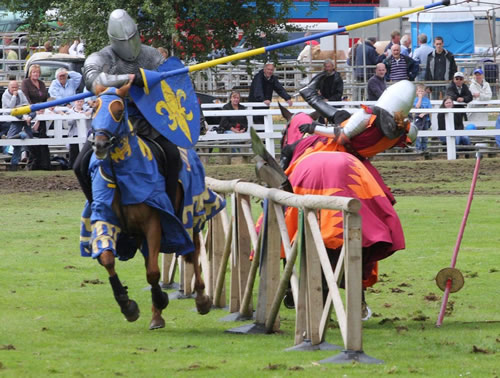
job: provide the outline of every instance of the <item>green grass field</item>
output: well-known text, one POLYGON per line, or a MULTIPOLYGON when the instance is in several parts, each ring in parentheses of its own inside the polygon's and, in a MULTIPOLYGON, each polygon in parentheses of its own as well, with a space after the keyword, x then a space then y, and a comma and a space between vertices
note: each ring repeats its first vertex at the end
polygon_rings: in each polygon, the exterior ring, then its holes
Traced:
MULTIPOLYGON (((475 196, 458 257, 457 267, 465 275, 465 286, 461 291, 450 295, 449 313, 440 329, 435 327, 442 296, 434 281, 435 274, 442 268, 449 266, 467 199, 467 195, 444 195, 398 196, 397 211, 404 227, 407 248, 380 262, 380 282, 367 292, 367 301, 374 313, 373 317, 363 324, 363 341, 365 354, 385 361, 381 366, 352 363, 342 365, 318 364, 318 361, 335 355, 336 351, 284 352, 285 348, 293 346, 295 312, 284 308, 280 311, 282 333, 271 335, 231 335, 223 331, 241 324, 219 321, 228 311, 215 310, 203 317, 194 312, 194 300, 172 300, 165 313, 166 328, 149 332, 150 304, 142 258, 117 264, 119 275, 141 308, 141 316, 136 323, 126 323, 114 301, 105 270, 92 260, 79 257, 78 241, 80 215, 84 196, 76 191, 41 191, 37 192, 0 194, 1 224, 0 233, 0 377, 89 377, 250 376, 306 376, 361 377, 370 376, 495 377, 500 374, 499 352, 500 348, 500 233, 499 196, 493 192, 475 196)), ((341 336, 333 321, 325 338, 329 343, 341 345, 341 336)), ((471 179, 452 184, 463 192, 468 192, 471 179)), ((495 187, 489 180, 488 187, 495 187)))

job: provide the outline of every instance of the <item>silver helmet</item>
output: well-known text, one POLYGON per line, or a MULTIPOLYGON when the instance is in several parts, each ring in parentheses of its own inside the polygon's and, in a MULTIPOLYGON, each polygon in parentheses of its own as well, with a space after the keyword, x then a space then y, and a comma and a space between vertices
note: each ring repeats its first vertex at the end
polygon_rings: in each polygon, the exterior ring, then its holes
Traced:
POLYGON ((392 85, 384 91, 374 106, 386 110, 392 117, 397 112, 401 113, 404 117, 408 116, 410 110, 413 106, 414 99, 416 94, 414 83, 406 80, 402 80, 392 85))
POLYGON ((124 9, 116 9, 110 14, 107 31, 113 51, 122 59, 128 61, 135 61, 140 53, 141 47, 141 42, 136 23, 134 21, 124 9))

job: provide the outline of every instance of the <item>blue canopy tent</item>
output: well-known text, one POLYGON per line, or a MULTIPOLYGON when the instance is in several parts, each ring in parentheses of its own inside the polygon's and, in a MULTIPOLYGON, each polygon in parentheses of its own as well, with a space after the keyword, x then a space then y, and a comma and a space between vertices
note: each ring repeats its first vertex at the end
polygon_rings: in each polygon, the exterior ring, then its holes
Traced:
POLYGON ((409 19, 411 26, 412 49, 418 47, 417 42, 419 34, 424 33, 428 36, 428 44, 433 48, 433 39, 437 36, 443 37, 444 43, 444 47, 455 55, 458 54, 473 54, 475 45, 474 36, 474 15, 469 12, 464 12, 462 7, 450 6, 445 10, 443 9, 435 11, 424 12, 410 15, 409 19))

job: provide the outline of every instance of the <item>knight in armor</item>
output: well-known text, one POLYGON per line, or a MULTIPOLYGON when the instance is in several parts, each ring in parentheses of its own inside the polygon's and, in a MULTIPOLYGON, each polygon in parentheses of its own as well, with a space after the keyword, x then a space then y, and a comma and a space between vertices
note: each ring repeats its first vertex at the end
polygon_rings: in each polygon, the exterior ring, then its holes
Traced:
POLYGON ((406 81, 401 81, 393 85, 385 91, 373 107, 364 106, 352 114, 345 110, 336 108, 328 104, 318 95, 317 86, 320 81, 322 73, 313 78, 309 85, 300 90, 301 95, 315 111, 325 118, 328 124, 322 124, 315 121, 298 126, 298 130, 304 134, 310 134, 316 136, 282 144, 281 159, 279 165, 267 156, 260 155, 266 163, 260 165, 269 166, 274 173, 268 173, 267 177, 272 177, 273 184, 270 184, 268 179, 261 178, 273 187, 278 187, 284 190, 291 190, 287 177, 297 159, 305 153, 310 153, 321 150, 348 152, 363 161, 397 145, 401 145, 408 142, 413 143, 416 138, 418 129, 408 119, 409 110, 412 108, 415 90, 413 83, 406 81))
MULTIPOLYGON (((412 107, 415 92, 414 84, 409 81, 400 81, 387 89, 372 108, 363 106, 351 115, 347 111, 338 109, 328 104, 320 98, 317 92, 318 75, 309 85, 300 90, 302 97, 321 115, 333 126, 329 126, 315 122, 302 125, 298 129, 303 133, 313 134, 331 138, 330 143, 335 145, 335 149, 348 152, 362 160, 373 156, 400 143, 407 141, 412 142, 416 139, 417 129, 408 119, 409 112, 412 107)), ((282 166, 285 170, 291 161, 293 151, 285 151, 282 166)))
MULTIPOLYGON (((83 72, 86 88, 95 94, 96 86, 114 87, 118 88, 132 80, 134 85, 144 87, 140 69, 155 70, 166 60, 162 54, 155 48, 141 44, 138 29, 134 21, 125 10, 117 9, 110 14, 107 31, 111 44, 92 54, 85 60, 83 72)), ((174 204, 179 171, 181 167, 181 160, 177 147, 158 132, 144 117, 133 103, 129 102, 128 106, 129 118, 132 123, 137 134, 142 137, 154 141, 160 145, 166 154, 166 189, 170 199, 174 204)), ((91 181, 88 175, 88 166, 92 152, 91 143, 87 142, 76 160, 73 169, 88 200, 92 202, 91 181)))

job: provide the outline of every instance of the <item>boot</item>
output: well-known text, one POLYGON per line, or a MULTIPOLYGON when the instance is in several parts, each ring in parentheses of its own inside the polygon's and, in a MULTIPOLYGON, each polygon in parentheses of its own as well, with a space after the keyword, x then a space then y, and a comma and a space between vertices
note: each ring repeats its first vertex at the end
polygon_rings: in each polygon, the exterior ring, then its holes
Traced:
POLYGON ((333 117, 338 109, 332 106, 327 104, 324 100, 318 93, 318 86, 321 80, 326 74, 326 72, 322 72, 314 77, 308 85, 300 90, 299 92, 306 102, 320 114, 331 122, 333 122, 333 117))

